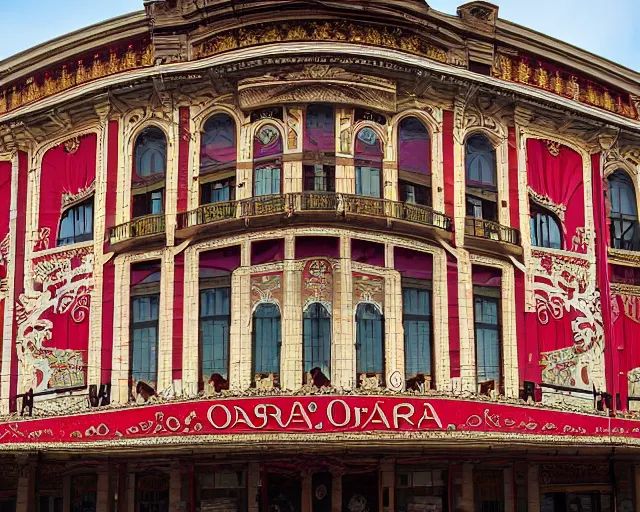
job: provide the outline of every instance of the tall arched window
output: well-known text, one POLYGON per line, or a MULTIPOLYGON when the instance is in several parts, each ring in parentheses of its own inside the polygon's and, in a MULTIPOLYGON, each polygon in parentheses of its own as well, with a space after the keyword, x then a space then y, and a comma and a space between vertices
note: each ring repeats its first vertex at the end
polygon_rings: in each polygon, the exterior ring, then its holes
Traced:
POLYGON ((200 203, 205 204, 235 200, 236 172, 236 160, 237 156, 236 143, 236 125, 231 116, 223 113, 212 115, 206 122, 201 136, 200 151, 200 203))
POLYGON ((617 249, 631 250, 636 251, 640 250, 640 231, 638 227, 638 216, 635 189, 632 181, 628 174, 621 170, 617 170, 608 177, 610 204, 611 208, 610 213, 610 223, 611 245, 617 249))
POLYGON ((367 127, 360 130, 356 136, 355 155, 355 175, 356 194, 365 196, 376 197, 381 197, 381 191, 383 160, 383 156, 382 143, 376 131, 371 128, 367 127))
POLYGON ((552 212, 530 200, 530 220, 531 242, 533 246, 557 249, 562 249, 562 233, 560 220, 552 212))
POLYGON ((466 213, 467 217, 497 222, 497 185, 496 152, 490 140, 484 135, 479 133, 468 136, 465 145, 466 193, 466 213))
POLYGON ((429 206, 431 202, 431 158, 430 135, 424 124, 417 117, 406 117, 400 123, 398 129, 399 196, 401 201, 411 203, 429 206))
POLYGON ((93 211, 94 199, 92 195, 90 198, 69 207, 62 215, 58 231, 57 246, 61 246, 88 241, 93 239, 93 211))
POLYGON ((281 317, 280 310, 277 305, 264 303, 258 306, 255 311, 253 317, 253 345, 254 359, 253 357, 254 375, 257 380, 273 376, 274 383, 279 383, 281 342, 281 317))
POLYGON ((150 127, 143 130, 138 136, 134 145, 134 167, 132 175, 133 217, 139 217, 152 214, 161 214, 164 210, 164 196, 167 154, 167 142, 164 132, 156 127, 150 127))
POLYGON ((330 105, 312 104, 307 107, 305 114, 305 126, 303 152, 304 190, 318 192, 335 192, 335 121, 334 108, 330 105))
POLYGON ((326 379, 330 379, 331 343, 331 317, 325 306, 320 303, 316 302, 309 305, 303 315, 303 349, 304 369, 305 375, 310 374, 315 382, 320 382, 320 374, 324 375, 326 379), (314 376, 318 376, 317 380, 314 376))
POLYGON ((257 132, 254 141, 254 196, 261 196, 281 194, 281 183, 282 161, 283 146, 281 134, 277 127, 271 124, 264 124, 257 132))
POLYGON ((357 306, 356 315, 356 370, 359 384, 362 375, 369 377, 377 376, 380 383, 384 381, 384 334, 383 319, 382 315, 376 306, 371 303, 362 303, 357 306))

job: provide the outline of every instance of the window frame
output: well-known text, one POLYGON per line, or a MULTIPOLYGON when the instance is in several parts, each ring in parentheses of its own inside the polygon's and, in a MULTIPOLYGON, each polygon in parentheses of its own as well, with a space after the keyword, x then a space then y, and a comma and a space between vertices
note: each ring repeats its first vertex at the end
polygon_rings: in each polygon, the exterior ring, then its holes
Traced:
MULTIPOLYGON (((477 386, 484 382, 494 381, 494 389, 498 392, 503 391, 504 377, 504 351, 502 321, 502 300, 500 288, 473 285, 473 314, 474 336, 475 368, 475 375, 477 386), (498 348, 498 368, 499 376, 498 380, 494 379, 490 379, 480 380, 479 351, 478 333, 479 329, 497 332, 498 348), (484 322, 478 321, 476 311, 476 303, 478 299, 496 304, 496 310, 497 324, 491 324, 484 322)), ((487 368, 486 364, 483 368, 487 368)))
MULTIPOLYGON (((386 358, 385 355, 385 320, 383 312, 379 310, 377 305, 372 302, 361 302, 357 305, 354 320, 356 334, 355 339, 357 388, 360 386, 360 375, 373 376, 370 374, 380 374, 380 385, 384 385, 385 381, 386 358), (361 340, 361 331, 363 327, 363 322, 375 322, 379 323, 380 337, 380 351, 381 357, 380 370, 372 370, 360 371, 361 362, 360 356, 365 340, 361 340), (378 318, 374 319, 359 319, 361 308, 369 308, 377 314, 378 318)), ((373 351, 373 357, 375 360, 375 351, 376 347, 370 347, 370 351, 373 351)), ((369 365, 365 360, 365 365, 369 365)))
MULTIPOLYGON (((200 279, 199 286, 198 323, 199 377, 199 383, 203 390, 206 384, 206 379, 210 378, 214 373, 219 373, 215 367, 209 375, 205 375, 204 368, 203 321, 227 320, 227 334, 226 345, 223 341, 223 350, 226 360, 225 374, 220 374, 225 380, 229 381, 230 373, 230 349, 231 337, 230 333, 231 323, 232 299, 231 281, 230 277, 221 277, 223 278, 200 279), (228 314, 222 315, 214 315, 202 316, 202 297, 203 293, 223 289, 228 290, 228 314)), ((215 345, 215 339, 212 342, 212 350, 215 345)))
POLYGON ((530 198, 530 233, 531 245, 534 247, 560 250, 564 250, 563 230, 561 221, 553 212, 537 204, 530 198), (558 229, 559 241, 559 246, 554 248, 551 238, 551 232, 549 220, 552 220, 558 229), (541 235, 545 235, 539 231, 542 229, 541 223, 543 218, 546 219, 546 234, 547 240, 540 243, 541 235))
MULTIPOLYGON (((419 375, 423 375, 428 383, 424 388, 429 389, 435 387, 435 350, 434 335, 433 312, 433 295, 432 282, 427 280, 410 278, 402 278, 402 297, 403 301, 402 308, 402 320, 404 335, 405 373, 404 377, 406 383, 411 378, 418 378, 419 375), (428 322, 429 348, 429 363, 430 373, 424 373, 417 372, 410 376, 408 372, 407 358, 409 353, 408 346, 408 342, 407 323, 408 322, 428 322), (405 290, 414 290, 420 292, 428 293, 429 313, 425 315, 417 314, 407 314, 405 306, 405 290)), ((419 348, 416 348, 416 352, 420 352, 419 348)))
POLYGON ((640 251, 640 223, 638 213, 637 193, 633 180, 627 172, 621 169, 618 169, 607 176, 609 206, 610 242, 612 248, 633 251, 640 251), (620 191, 625 185, 633 198, 633 206, 636 213, 619 211, 613 212, 613 195, 614 185, 618 192, 618 203, 621 203, 620 199, 621 197, 620 191), (630 240, 625 239, 625 234, 632 229, 632 235, 630 240), (616 235, 616 225, 622 234, 619 238, 616 235), (629 226, 623 233, 624 223, 629 223, 629 226))
POLYGON ((319 302, 312 302, 303 312, 302 321, 303 319, 302 340, 303 343, 302 350, 303 374, 305 379, 311 370, 316 367, 319 367, 325 376, 330 380, 331 378, 331 365, 333 334, 333 319, 330 311, 328 311, 325 305, 319 302), (316 325, 315 333, 325 333, 322 328, 325 321, 328 325, 328 332, 329 338, 325 341, 324 336, 313 338, 313 332, 310 336, 312 343, 308 344, 307 333, 307 328, 308 322, 312 325, 316 325), (308 345, 311 345, 311 352, 328 352, 328 357, 326 361, 322 362, 312 356, 309 359, 307 356, 309 349, 308 345), (325 316, 321 317, 320 316, 312 317, 308 316, 311 309, 324 311, 325 316), (323 344, 321 348, 317 342, 322 338, 323 344))
MULTIPOLYGON (((252 314, 252 377, 253 385, 256 386, 255 377, 258 375, 267 377, 271 374, 274 374, 274 384, 279 385, 282 369, 282 311, 278 304, 265 302, 257 305, 252 314), (277 355, 277 371, 262 371, 258 372, 258 343, 257 320, 262 320, 270 318, 278 322, 278 337, 274 342, 276 347, 271 347, 271 349, 275 348, 277 355), (278 316, 272 316, 259 317, 257 312, 266 307, 270 307, 275 308, 278 312, 278 316)), ((263 362, 260 367, 266 366, 263 362)), ((260 351, 261 355, 264 351, 263 349, 260 351)), ((262 363, 262 355, 261 356, 262 363)))
MULTIPOLYGON (((133 366, 135 346, 134 334, 136 330, 147 329, 151 327, 155 327, 155 377, 153 389, 157 392, 158 375, 159 371, 158 364, 160 335, 159 331, 160 323, 160 304, 161 296, 159 283, 150 283, 146 284, 142 284, 132 287, 130 294, 129 351, 129 378, 131 385, 130 395, 136 397, 136 389, 138 382, 145 382, 148 386, 152 383, 141 379, 134 379, 134 366, 133 366), (153 320, 149 320, 138 322, 134 321, 134 315, 135 301, 142 298, 157 298, 158 309, 157 318, 153 320)), ((148 370, 146 373, 152 374, 148 370)))
MULTIPOLYGON (((92 192, 90 196, 69 206, 62 212, 58 225, 58 235, 56 239, 56 246, 61 247, 86 242, 93 241, 95 236, 94 231, 95 209, 95 196, 92 192), (91 228, 90 233, 85 232, 79 235, 76 235, 76 211, 81 208, 85 211, 89 203, 91 206, 91 228), (73 218, 74 236, 61 238, 62 224, 65 219, 72 212, 73 218), (66 243, 67 239, 72 241, 66 243)), ((86 213, 83 218, 86 222, 86 213)))

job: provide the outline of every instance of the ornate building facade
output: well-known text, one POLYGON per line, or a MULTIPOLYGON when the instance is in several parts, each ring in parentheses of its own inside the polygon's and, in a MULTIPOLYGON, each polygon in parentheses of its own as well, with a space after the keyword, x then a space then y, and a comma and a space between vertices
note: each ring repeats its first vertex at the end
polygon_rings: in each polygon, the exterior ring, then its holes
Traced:
POLYGON ((640 74, 499 18, 497 7, 482 1, 464 4, 453 17, 433 10, 422 0, 283 1, 279 0, 147 0, 144 10, 70 34, 0 62, 0 445, 0 511, 451 512, 632 512, 640 501, 640 348, 640 227, 638 223, 640 151, 640 74))

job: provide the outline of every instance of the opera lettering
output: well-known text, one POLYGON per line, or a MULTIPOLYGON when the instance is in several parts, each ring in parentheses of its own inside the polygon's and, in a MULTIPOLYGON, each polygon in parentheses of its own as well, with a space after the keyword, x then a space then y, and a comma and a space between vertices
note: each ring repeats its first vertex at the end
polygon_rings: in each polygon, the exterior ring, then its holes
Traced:
POLYGON ((420 429, 427 426, 442 429, 443 425, 434 407, 428 401, 416 404, 401 402, 391 406, 383 401, 376 401, 367 407, 350 404, 342 399, 333 399, 322 410, 314 400, 304 404, 300 401, 294 401, 290 407, 284 408, 274 404, 259 403, 255 405, 228 405, 223 402, 211 406, 208 411, 207 418, 212 427, 217 430, 235 429, 239 425, 256 431, 269 428, 318 431, 326 429, 363 430, 372 429, 377 430, 420 429))

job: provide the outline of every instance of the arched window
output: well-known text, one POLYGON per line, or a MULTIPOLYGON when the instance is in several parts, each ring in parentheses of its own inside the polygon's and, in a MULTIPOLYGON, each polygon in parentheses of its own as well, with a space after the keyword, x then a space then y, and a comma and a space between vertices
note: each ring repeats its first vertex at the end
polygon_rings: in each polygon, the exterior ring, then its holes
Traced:
POLYGON ((621 170, 617 170, 608 177, 610 203, 611 207, 610 214, 610 224, 611 246, 617 249, 631 250, 636 251, 640 250, 640 231, 638 227, 638 218, 637 205, 634 185, 631 179, 627 173, 621 170))
POLYGON ((560 220, 551 212, 545 208, 538 205, 530 200, 530 220, 531 242, 532 246, 542 247, 556 249, 562 249, 562 233, 560 220))
POLYGON ((303 349, 304 369, 305 375, 310 374, 314 383, 319 383, 322 379, 323 374, 326 379, 330 379, 331 343, 331 317, 325 306, 316 302, 309 305, 303 315, 303 349))
POLYGON ((133 218, 152 214, 162 214, 164 209, 164 195, 167 152, 167 142, 164 132, 155 126, 144 129, 138 136, 134 146, 134 167, 132 177, 133 211, 133 218))
POLYGON ((305 114, 305 126, 303 150, 304 190, 316 192, 333 192, 335 188, 335 121, 334 108, 330 105, 312 104, 307 107, 305 114))
POLYGON ((93 205, 94 201, 93 196, 84 201, 68 208, 62 215, 58 231, 57 246, 61 246, 93 240, 93 205))
POLYGON ((496 152, 491 142, 485 135, 477 133, 468 137, 465 144, 466 193, 466 213, 467 217, 492 221, 497 221, 497 189, 496 152))
POLYGON ((401 201, 411 203, 429 206, 431 202, 431 158, 430 135, 424 124, 417 117, 405 117, 400 123, 398 129, 398 155, 399 177, 399 196, 401 201))
POLYGON ((257 131, 254 141, 254 195, 259 196, 276 195, 281 193, 281 179, 283 144, 280 132, 273 124, 266 124, 257 131))
POLYGON ((356 369, 359 385, 361 376, 365 376, 370 377, 377 376, 380 383, 384 381, 384 334, 383 319, 382 315, 376 306, 371 303, 362 303, 358 305, 356 312, 356 369))
POLYGON ((271 304, 260 304, 256 309, 253 316, 254 375, 256 379, 261 378, 267 378, 273 375, 274 383, 279 383, 281 342, 281 315, 278 306, 271 304))
POLYGON ((382 143, 376 131, 371 128, 367 127, 359 131, 356 136, 355 159, 355 166, 356 194, 365 196, 376 197, 381 197, 381 190, 383 159, 382 143))
POLYGON ((231 116, 223 113, 212 115, 206 122, 201 136, 200 153, 200 204, 206 204, 220 202, 231 201, 235 199, 237 150, 236 145, 236 125, 231 116))

